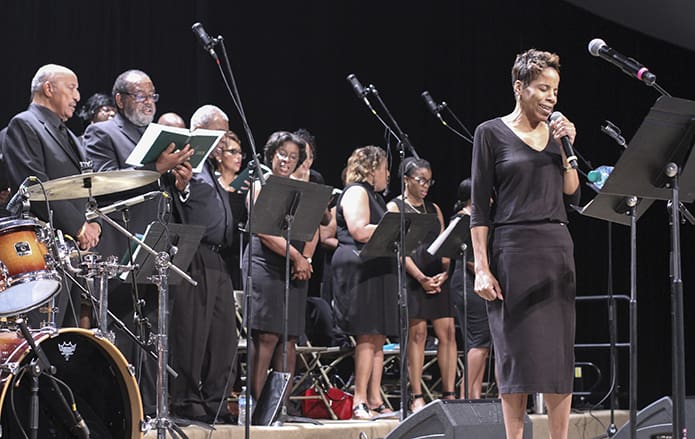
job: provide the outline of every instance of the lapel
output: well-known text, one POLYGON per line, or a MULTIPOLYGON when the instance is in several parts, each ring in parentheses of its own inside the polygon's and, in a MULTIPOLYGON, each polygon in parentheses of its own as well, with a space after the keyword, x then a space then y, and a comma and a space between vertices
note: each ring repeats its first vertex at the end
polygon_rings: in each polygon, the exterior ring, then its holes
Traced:
MULTIPOLYGON (((41 111, 30 107, 31 110, 48 134, 73 162, 78 170, 80 167, 80 161, 83 157, 78 157, 71 145, 64 145, 61 139, 61 137, 57 130, 50 122, 46 120, 41 113, 41 111)), ((79 151, 79 142, 71 132, 68 130, 68 135, 72 137, 79 151)))
POLYGON ((115 122, 118 127, 125 137, 127 137, 133 144, 133 146, 137 145, 137 144, 142 136, 135 125, 125 120, 120 113, 115 116, 115 122))

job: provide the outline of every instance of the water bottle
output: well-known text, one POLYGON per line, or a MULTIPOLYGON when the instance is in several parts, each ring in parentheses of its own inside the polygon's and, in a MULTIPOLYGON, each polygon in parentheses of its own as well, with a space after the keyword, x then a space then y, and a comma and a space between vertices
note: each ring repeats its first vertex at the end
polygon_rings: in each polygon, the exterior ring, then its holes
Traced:
POLYGON ((248 409, 249 415, 253 415, 253 398, 249 395, 249 400, 247 405, 246 394, 246 388, 242 387, 241 393, 239 394, 238 401, 238 425, 245 425, 246 421, 246 413, 248 409))
POLYGON ((597 189, 601 190, 604 185, 610 174, 614 168, 613 166, 602 165, 595 169, 588 172, 587 176, 587 180, 592 183, 597 189))

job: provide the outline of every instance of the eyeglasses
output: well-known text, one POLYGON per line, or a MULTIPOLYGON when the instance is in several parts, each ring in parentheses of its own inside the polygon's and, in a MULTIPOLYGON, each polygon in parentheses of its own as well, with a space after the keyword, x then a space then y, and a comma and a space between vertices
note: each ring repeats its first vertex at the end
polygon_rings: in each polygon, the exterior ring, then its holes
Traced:
POLYGON ((234 148, 230 149, 223 149, 222 152, 233 156, 234 155, 241 155, 243 160, 245 158, 245 154, 239 149, 234 148))
POLYGON ((434 186, 436 180, 432 179, 428 180, 422 177, 418 176, 416 177, 412 177, 413 180, 417 182, 420 186, 426 187, 430 187, 434 186))
POLYGON ((159 99, 160 95, 157 93, 147 95, 138 93, 138 94, 124 92, 121 94, 132 96, 137 103, 143 103, 149 99, 156 103, 159 99))
POLYGON ((280 160, 284 160, 289 162, 293 162, 297 161, 299 157, 298 156, 297 154, 290 154, 283 150, 277 150, 276 153, 276 157, 280 159, 280 160))

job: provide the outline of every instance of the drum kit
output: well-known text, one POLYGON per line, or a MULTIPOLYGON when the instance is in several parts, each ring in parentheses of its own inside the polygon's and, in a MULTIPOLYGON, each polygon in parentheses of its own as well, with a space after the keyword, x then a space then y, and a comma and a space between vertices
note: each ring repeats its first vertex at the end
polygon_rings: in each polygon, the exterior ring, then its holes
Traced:
POLYGON ((80 437, 141 438, 146 431, 156 427, 159 437, 164 437, 167 429, 186 437, 168 419, 166 406, 168 391, 165 371, 168 370, 166 314, 168 298, 167 270, 171 269, 195 286, 195 281, 169 261, 168 253, 156 252, 106 215, 110 208, 99 209, 94 197, 141 187, 157 180, 159 173, 145 170, 122 170, 95 173, 90 172, 43 182, 31 177, 36 184, 20 187, 23 209, 13 217, 0 219, 0 437, 65 438, 80 437), (159 368, 157 382, 157 419, 145 421, 134 370, 113 343, 113 334, 107 330, 108 310, 108 280, 121 273, 138 269, 136 265, 118 265, 114 255, 103 259, 96 253, 80 251, 79 246, 51 226, 26 214, 30 202, 46 202, 82 198, 88 199, 86 218, 99 218, 130 238, 155 257, 157 272, 152 278, 159 289, 159 334, 155 335, 157 352, 159 368), (86 279, 95 288, 92 293, 80 286, 98 307, 99 329, 56 328, 54 303, 57 295, 74 277, 86 279), (38 309, 47 310, 49 322, 38 329, 28 329, 23 315, 38 309))

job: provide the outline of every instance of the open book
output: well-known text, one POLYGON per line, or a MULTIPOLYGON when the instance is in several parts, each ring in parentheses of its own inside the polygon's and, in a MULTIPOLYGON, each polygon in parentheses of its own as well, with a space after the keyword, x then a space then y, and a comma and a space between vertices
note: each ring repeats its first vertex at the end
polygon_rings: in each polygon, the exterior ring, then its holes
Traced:
POLYGON ((221 138, 225 135, 225 131, 198 129, 191 131, 187 129, 174 127, 151 123, 147 128, 142 137, 125 162, 133 166, 141 166, 156 161, 160 154, 172 143, 176 144, 176 149, 183 149, 187 143, 195 151, 190 160, 194 173, 200 172, 206 159, 221 138))

